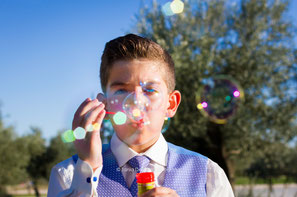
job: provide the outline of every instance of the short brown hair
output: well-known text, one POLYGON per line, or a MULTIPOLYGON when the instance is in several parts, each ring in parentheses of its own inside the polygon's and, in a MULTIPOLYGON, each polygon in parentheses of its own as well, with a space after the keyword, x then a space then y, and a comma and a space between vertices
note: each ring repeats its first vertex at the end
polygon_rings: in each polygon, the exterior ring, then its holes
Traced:
POLYGON ((166 75, 164 75, 164 79, 166 83, 167 87, 170 92, 174 90, 175 86, 175 74, 174 63, 171 57, 167 51, 163 49, 160 45, 153 41, 149 39, 145 38, 132 34, 127 34, 127 35, 114 39, 106 43, 105 48, 103 54, 101 58, 100 75, 101 85, 103 91, 106 92, 106 88, 112 66, 116 61, 123 60, 127 60, 140 59, 142 58, 150 60, 154 60, 162 62, 165 67, 166 75))

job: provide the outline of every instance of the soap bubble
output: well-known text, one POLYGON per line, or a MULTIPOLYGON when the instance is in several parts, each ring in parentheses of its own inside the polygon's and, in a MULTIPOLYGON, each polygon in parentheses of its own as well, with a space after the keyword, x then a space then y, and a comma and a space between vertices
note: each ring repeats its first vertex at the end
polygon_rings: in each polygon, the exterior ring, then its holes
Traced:
POLYGON ((98 131, 100 127, 101 126, 97 123, 94 123, 93 125, 93 129, 94 131, 98 131))
POLYGON ((86 128, 87 133, 88 132, 92 132, 94 130, 94 126, 91 124, 89 124, 86 128))
POLYGON ((150 124, 148 117, 148 113, 159 108, 162 103, 161 91, 154 87, 154 83, 148 82, 140 82, 139 86, 136 87, 135 91, 130 92, 125 90, 116 91, 113 95, 109 95, 107 98, 107 114, 114 124, 119 125, 123 125, 128 121, 133 122, 142 123, 146 125, 150 124))
POLYGON ((174 0, 170 5, 170 7, 173 13, 178 14, 183 12, 184 7, 184 3, 180 0, 174 0))
POLYGON ((125 135, 125 139, 121 139, 127 144, 139 145, 148 142, 144 140, 147 140, 149 141, 155 137, 156 137, 155 132, 149 136, 150 128, 152 125, 152 120, 156 111, 165 111, 163 95, 162 88, 158 79, 151 79, 153 80, 139 82, 139 85, 134 87, 130 86, 123 86, 119 88, 115 88, 113 91, 108 92, 106 96, 106 113, 108 117, 115 129, 122 129, 126 131, 129 135, 125 135), (141 136, 145 135, 152 137, 149 139, 145 139, 141 136))
POLYGON ((165 133, 168 129, 170 125, 171 119, 169 117, 165 117, 164 123, 161 131, 163 133, 165 133))
POLYGON ((127 117, 125 113, 120 111, 116 113, 115 113, 113 117, 113 122, 114 120, 115 124, 120 125, 122 125, 126 123, 127 117))
POLYGON ((68 130, 62 133, 61 137, 63 142, 66 143, 72 142, 76 140, 80 140, 85 138, 86 137, 86 133, 89 132, 98 131, 100 129, 100 125, 97 123, 93 123, 95 124, 90 124, 86 126, 86 129, 85 129, 81 127, 77 127, 74 131, 70 130, 68 130))
POLYGON ((74 137, 79 140, 82 139, 84 139, 86 135, 86 130, 85 129, 81 127, 77 127, 73 132, 74 137))
POLYGON ((221 76, 216 76, 210 79, 203 80, 204 84, 203 87, 199 91, 197 97, 197 107, 202 114, 207 117, 212 121, 218 124, 225 124, 230 117, 235 113, 240 103, 244 98, 244 93, 242 89, 238 83, 229 76, 219 75, 221 76))
POLYGON ((162 9, 163 14, 166 16, 173 16, 173 15, 182 13, 184 9, 184 3, 180 0, 173 0, 171 3, 170 1, 163 5, 161 11, 162 9))
POLYGON ((72 130, 69 130, 65 131, 63 134, 62 132, 61 138, 64 143, 69 143, 75 141, 75 136, 74 138, 73 131, 72 130))
POLYGON ((168 2, 162 6, 162 10, 163 14, 167 16, 171 16, 175 14, 172 10, 171 7, 171 2, 168 2))
POLYGON ((138 122, 139 121, 143 120, 147 115, 147 111, 150 106, 150 101, 148 97, 145 94, 134 92, 127 96, 123 102, 123 109, 129 118, 134 120, 138 122))

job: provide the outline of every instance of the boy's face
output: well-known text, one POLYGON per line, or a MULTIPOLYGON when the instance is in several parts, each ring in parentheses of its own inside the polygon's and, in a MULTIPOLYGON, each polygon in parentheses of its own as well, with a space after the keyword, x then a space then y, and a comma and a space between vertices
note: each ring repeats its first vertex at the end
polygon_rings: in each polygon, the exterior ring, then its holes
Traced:
MULTIPOLYGON (((112 67, 106 89, 106 96, 107 100, 106 109, 110 112, 114 112, 122 110, 122 104, 126 97, 128 95, 133 92, 136 94, 142 94, 149 99, 149 103, 150 107, 145 112, 144 120, 150 124, 139 124, 131 118, 127 118, 126 124, 116 125, 112 118, 110 118, 117 136, 124 142, 130 146, 142 146, 154 142, 158 139, 160 133, 164 122, 165 117, 173 117, 172 113, 168 114, 168 109, 172 104, 170 101, 170 96, 164 78, 165 75, 162 63, 155 61, 143 59, 139 60, 124 60, 115 62, 112 67), (149 91, 146 91, 141 84, 146 84, 149 91)), ((179 104, 180 98, 177 104, 179 104)))

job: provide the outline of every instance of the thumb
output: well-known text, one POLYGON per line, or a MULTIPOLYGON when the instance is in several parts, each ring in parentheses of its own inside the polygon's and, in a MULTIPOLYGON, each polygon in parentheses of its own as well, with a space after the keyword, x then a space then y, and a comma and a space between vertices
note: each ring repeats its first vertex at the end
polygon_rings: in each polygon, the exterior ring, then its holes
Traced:
POLYGON ((96 99, 97 97, 98 101, 104 103, 105 106, 106 104, 106 98, 104 94, 102 93, 98 93, 96 99))
MULTIPOLYGON (((106 107, 107 105, 107 100, 106 96, 102 93, 98 93, 96 98, 97 98, 99 102, 102 102, 106 107)), ((104 117, 104 120, 108 120, 109 119, 109 115, 108 117, 107 112, 104 117)))

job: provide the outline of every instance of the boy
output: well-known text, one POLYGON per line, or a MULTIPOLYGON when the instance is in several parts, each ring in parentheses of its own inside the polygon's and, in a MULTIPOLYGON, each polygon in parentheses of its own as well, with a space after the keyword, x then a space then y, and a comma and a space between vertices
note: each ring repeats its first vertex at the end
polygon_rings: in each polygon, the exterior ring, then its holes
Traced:
POLYGON ((102 145, 99 132, 100 128, 87 134, 86 139, 74 141, 78 154, 54 166, 51 173, 48 192, 48 196, 137 196, 137 185, 135 178, 136 172, 154 172, 156 188, 150 190, 141 196, 223 196, 230 197, 234 196, 228 180, 224 172, 216 163, 201 155, 166 142, 161 132, 164 118, 174 116, 181 100, 181 93, 175 89, 175 77, 174 64, 170 55, 155 42, 132 34, 114 39, 107 43, 103 52, 100 73, 101 84, 104 94, 98 94, 97 99, 92 100, 88 98, 78 108, 74 116, 72 130, 78 127, 87 128, 89 124, 101 123, 107 112, 115 130, 109 145, 102 145), (133 111, 124 124, 118 124, 113 117, 115 112, 123 110, 121 106, 129 94, 142 99, 138 104, 150 100, 144 105, 148 108, 142 113, 143 117, 139 120, 140 113, 133 111))

